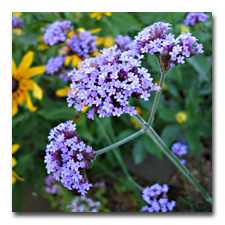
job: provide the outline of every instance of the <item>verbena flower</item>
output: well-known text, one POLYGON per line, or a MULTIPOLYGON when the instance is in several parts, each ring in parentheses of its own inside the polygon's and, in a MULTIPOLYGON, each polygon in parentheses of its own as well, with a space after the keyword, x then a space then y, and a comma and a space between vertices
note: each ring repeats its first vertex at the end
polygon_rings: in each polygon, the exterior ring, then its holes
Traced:
POLYGON ((121 35, 117 35, 119 36, 115 39, 115 43, 121 51, 127 51, 132 49, 133 47, 133 42, 130 37, 131 36, 125 35, 126 36, 121 35))
POLYGON ((88 198, 85 196, 77 196, 79 197, 75 197, 71 202, 71 204, 66 206, 67 208, 71 210, 71 212, 98 212, 98 208, 101 206, 101 202, 99 201, 94 202, 92 199, 88 198))
POLYGON ((56 182, 52 175, 50 175, 46 177, 45 180, 45 191, 46 193, 54 195, 57 194, 58 191, 61 190, 61 186, 57 184, 56 183, 56 182))
POLYGON ((171 33, 167 34, 167 33, 171 28, 171 24, 162 22, 159 22, 145 28, 140 32, 138 34, 135 38, 134 43, 134 48, 137 54, 149 53, 153 55, 160 56, 161 58, 161 68, 166 69, 169 67, 173 67, 178 65, 179 63, 184 64, 185 62, 185 58, 189 58, 200 53, 203 53, 203 45, 198 43, 196 38, 190 33, 181 33, 176 39, 174 34, 171 33))
POLYGON ((85 171, 92 168, 93 161, 95 158, 95 153, 90 146, 86 147, 85 143, 81 140, 75 131, 76 129, 76 124, 72 124, 72 121, 68 121, 60 124, 51 130, 48 139, 51 143, 46 146, 46 155, 44 161, 47 165, 46 164, 47 173, 50 174, 52 173, 54 179, 61 182, 64 186, 70 190, 75 189, 84 196, 92 185, 88 183, 88 180, 85 171))
POLYGON ((68 32, 70 32, 73 28, 71 25, 71 21, 66 20, 64 21, 56 21, 50 25, 51 26, 47 29, 46 30, 43 36, 43 39, 46 45, 52 46, 58 44, 59 44, 66 41, 66 39, 68 32))
POLYGON ((150 187, 147 187, 143 190, 142 194, 142 198, 146 201, 148 205, 142 207, 142 211, 153 212, 163 212, 172 211, 176 204, 176 202, 172 200, 170 203, 167 197, 167 193, 169 189, 169 187, 165 184, 161 186, 157 183, 150 187))
POLYGON ((90 31, 83 31, 81 32, 77 32, 77 34, 72 34, 72 36, 68 41, 66 44, 69 48, 70 50, 68 54, 69 55, 75 54, 80 58, 85 59, 88 55, 92 54, 97 51, 97 42, 95 41, 97 38, 96 36, 92 35, 90 31))
POLYGON ((50 58, 45 66, 46 72, 48 74, 54 75, 54 74, 58 73, 63 66, 65 59, 66 58, 62 56, 58 56, 54 58, 50 58))
POLYGON ((87 114, 89 119, 94 119, 94 113, 96 112, 100 117, 111 116, 119 116, 125 113, 131 115, 138 114, 134 107, 129 107, 129 97, 140 99, 141 98, 148 102, 151 91, 159 91, 160 87, 156 85, 153 85, 151 76, 146 68, 140 67, 141 63, 140 59, 144 56, 137 55, 135 59, 133 51, 128 51, 122 52, 118 50, 116 45, 108 49, 103 49, 101 54, 98 55, 94 58, 90 58, 85 60, 79 64, 81 69, 77 70, 75 69, 68 74, 71 78, 72 82, 70 88, 73 90, 68 92, 67 102, 70 108, 73 104, 76 111, 81 111, 85 105, 86 106, 92 107, 87 114))
POLYGON ((191 12, 187 14, 185 20, 184 18, 184 23, 187 25, 191 25, 193 26, 200 22, 205 22, 209 17, 210 16, 202 12, 191 12))
MULTIPOLYGON (((171 151, 176 155, 179 157, 186 155, 187 153, 188 146, 180 143, 181 142, 176 142, 178 143, 174 143, 171 148, 171 151)), ((185 164, 186 162, 185 158, 184 160, 183 158, 181 161, 182 164, 185 164)))
POLYGON ((23 28, 23 19, 22 18, 13 16, 12 19, 12 28, 23 28))

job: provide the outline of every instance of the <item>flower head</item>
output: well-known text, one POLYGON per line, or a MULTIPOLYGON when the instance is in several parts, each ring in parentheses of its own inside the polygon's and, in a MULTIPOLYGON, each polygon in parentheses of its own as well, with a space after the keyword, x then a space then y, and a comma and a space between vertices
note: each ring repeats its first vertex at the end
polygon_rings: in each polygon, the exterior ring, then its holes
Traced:
POLYGON ((167 194, 169 187, 165 184, 161 186, 158 183, 151 186, 152 187, 147 187, 143 190, 142 194, 142 198, 149 204, 142 208, 142 211, 153 212, 163 212, 172 211, 176 203, 176 202, 172 200, 171 202, 168 201, 167 194))
POLYGON ((58 44, 59 44, 66 41, 67 34, 73 29, 71 25, 71 21, 66 20, 64 21, 56 21, 50 25, 51 26, 47 29, 46 30, 43 36, 43 39, 46 45, 52 46, 58 44))
POLYGON ((92 199, 88 198, 85 196, 78 196, 73 199, 72 200, 70 205, 67 205, 67 208, 71 210, 71 212, 98 212, 98 208, 101 206, 101 202, 99 201, 94 202, 92 199))
POLYGON ((22 18, 13 16, 12 19, 12 28, 23 28, 23 19, 22 18))
POLYGON ((186 122, 187 120, 187 116, 185 112, 178 112, 175 116, 177 122, 181 124, 182 123, 186 122))
POLYGON ((59 57, 51 58, 50 58, 45 66, 46 72, 48 74, 54 75, 54 74, 58 73, 63 66, 65 59, 63 56, 57 56, 59 57))
POLYGON ((130 37, 131 36, 125 35, 126 36, 120 35, 119 34, 116 40, 115 38, 115 43, 121 51, 125 51, 132 50, 133 46, 133 42, 130 37))
POLYGON ((90 146, 86 146, 82 140, 79 137, 75 131, 77 126, 71 122, 73 121, 67 121, 66 123, 62 123, 57 126, 51 130, 48 139, 51 143, 46 146, 46 154, 44 162, 47 164, 46 167, 48 174, 53 174, 54 179, 61 182, 64 186, 70 190, 77 189, 81 195, 85 195, 89 189, 93 185, 88 183, 85 171, 87 169, 92 169, 93 160, 95 159, 95 153, 90 146))
MULTIPOLYGON (((171 151, 176 155, 180 157, 186 155, 187 153, 188 146, 180 143, 181 142, 176 142, 178 143, 174 143, 171 148, 171 151)), ((183 158, 181 161, 182 164, 185 164, 186 162, 185 158, 184 160, 183 158)))
POLYGON ((73 90, 68 92, 68 99, 67 97, 68 106, 70 107, 74 104, 75 111, 81 111, 85 105, 86 106, 92 107, 87 114, 89 119, 94 119, 94 114, 96 111, 99 117, 118 116, 125 113, 132 115, 137 114, 137 112, 134 107, 129 107, 129 97, 136 98, 143 98, 146 102, 150 96, 150 92, 155 90, 159 91, 160 87, 153 85, 151 76, 145 68, 139 66, 142 64, 140 63, 141 56, 134 56, 133 51, 128 51, 122 52, 118 50, 116 45, 110 48, 102 50, 102 54, 97 55, 95 58, 90 58, 85 60, 78 65, 82 68, 78 70, 75 69, 68 74, 71 78, 72 82, 70 88, 73 90))
POLYGON ((209 17, 210 16, 202 12, 191 12, 187 14, 185 20, 184 18, 184 23, 187 25, 191 25, 193 26, 200 22, 205 22, 209 17))
POLYGON ((175 35, 171 33, 167 34, 168 30, 171 29, 171 24, 159 22, 145 28, 137 34, 139 35, 135 37, 134 44, 134 49, 137 54, 149 53, 158 57, 161 56, 161 66, 164 70, 169 67, 173 67, 178 65, 179 63, 183 64, 185 63, 184 59, 189 58, 195 55, 203 52, 203 45, 197 43, 197 39, 190 33, 186 33, 182 32, 176 39, 175 35))
POLYGON ((53 195, 57 194, 58 191, 61 190, 61 186, 57 184, 56 183, 56 182, 52 175, 50 175, 46 177, 45 180, 45 192, 53 195))
POLYGON ((30 95, 28 91, 33 91, 33 96, 41 101, 43 94, 42 90, 33 80, 29 79, 39 74, 41 74, 45 72, 45 68, 44 64, 43 66, 30 67, 33 61, 33 57, 34 53, 30 50, 22 59, 22 60, 20 64, 17 69, 15 62, 12 58, 12 116, 14 116, 18 111, 18 105, 22 106, 26 101, 27 105, 27 106, 30 111, 36 111, 37 107, 33 106, 30 95))
POLYGON ((92 54, 97 51, 96 44, 97 46, 97 42, 94 41, 98 38, 96 36, 92 35, 90 31, 81 31, 76 34, 74 33, 68 41, 66 45, 69 47, 69 55, 74 54, 75 54, 80 58, 85 59, 90 54, 92 54))

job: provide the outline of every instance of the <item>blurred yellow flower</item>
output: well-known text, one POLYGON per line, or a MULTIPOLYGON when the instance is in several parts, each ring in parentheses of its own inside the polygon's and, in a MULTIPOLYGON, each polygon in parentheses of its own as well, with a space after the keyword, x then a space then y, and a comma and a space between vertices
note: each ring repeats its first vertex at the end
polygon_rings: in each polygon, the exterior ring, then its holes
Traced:
MULTIPOLYGON (((12 183, 13 185, 16 181, 17 180, 23 181, 24 179, 19 177, 13 169, 12 172, 12 183)), ((18 152, 18 150, 20 146, 17 144, 13 144, 12 147, 12 154, 14 154, 17 150, 18 152)), ((12 159, 12 168, 14 168, 17 164, 17 162, 15 158, 13 156, 12 159)))
MULTIPOLYGON (((167 90, 167 85, 164 83, 161 89, 161 92, 163 92, 167 90)), ((159 86, 159 81, 154 82, 157 83, 159 86)))
POLYGON ((60 89, 56 90, 55 94, 59 97, 67 97, 69 89, 71 91, 73 91, 69 88, 71 87, 66 86, 65 87, 60 89))
POLYGON ((103 45, 104 48, 108 48, 116 44, 115 43, 115 42, 112 36, 108 36, 104 38, 102 37, 97 37, 96 41, 98 44, 99 45, 103 45))
POLYGON ((43 95, 42 89, 32 80, 30 78, 43 73, 45 72, 45 67, 43 64, 42 66, 30 67, 33 61, 34 52, 30 51, 25 55, 24 55, 20 64, 17 69, 15 62, 12 58, 12 116, 16 115, 18 111, 18 105, 22 106, 26 101, 27 107, 30 111, 36 111, 37 107, 33 106, 30 95, 28 91, 33 91, 33 96, 37 99, 41 100, 43 95))
POLYGON ((186 122, 187 120, 187 116, 185 112, 178 112, 175 116, 177 122, 181 124, 182 123, 186 122))
POLYGON ((186 26, 182 26, 181 28, 181 32, 188 33, 190 33, 190 31, 188 27, 186 26))
POLYGON ((19 17, 22 15, 22 12, 12 12, 12 16, 19 17))
POLYGON ((92 19, 95 18, 98 20, 100 20, 104 14, 106 16, 110 16, 113 14, 110 12, 93 12, 89 14, 91 15, 90 16, 92 19))
MULTIPOLYGON (((140 129, 140 125, 138 124, 134 118, 130 118, 130 120, 134 125, 135 129, 140 129)), ((135 108, 137 112, 140 116, 142 115, 142 111, 140 107, 136 106, 138 107, 135 107, 135 108)))

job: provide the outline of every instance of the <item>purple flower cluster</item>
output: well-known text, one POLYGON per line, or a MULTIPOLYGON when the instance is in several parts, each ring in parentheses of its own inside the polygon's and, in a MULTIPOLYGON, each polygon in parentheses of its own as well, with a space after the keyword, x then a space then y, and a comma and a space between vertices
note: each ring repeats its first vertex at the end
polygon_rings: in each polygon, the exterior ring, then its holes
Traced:
POLYGON ((60 189, 61 191, 61 186, 57 184, 56 183, 56 182, 52 175, 50 175, 46 177, 45 180, 45 192, 50 194, 55 195, 60 189))
POLYGON ((62 43, 62 42, 66 41, 67 34, 74 28, 72 27, 71 26, 71 21, 66 20, 64 21, 56 21, 50 25, 51 26, 47 29, 46 30, 43 36, 43 39, 46 45, 52 46, 58 44, 62 43))
POLYGON ((149 204, 143 207, 142 206, 142 211, 153 212, 163 212, 172 211, 176 204, 176 202, 172 200, 171 202, 168 201, 167 194, 169 187, 165 184, 161 186, 157 183, 150 187, 146 187, 143 191, 142 194, 142 198, 149 204))
POLYGON ((65 59, 64 57, 60 56, 54 58, 50 58, 45 66, 46 72, 48 74, 54 75, 54 74, 58 73, 63 66, 65 59))
MULTIPOLYGON (((183 156, 187 154, 187 150, 188 146, 180 143, 181 142, 176 142, 178 143, 174 143, 171 148, 171 151, 175 154, 180 157, 181 156, 183 156)), ((182 164, 185 164, 186 162, 185 158, 184 160, 183 158, 181 161, 182 164)))
POLYGON ((133 46, 133 42, 129 36, 128 35, 124 36, 122 35, 118 35, 117 39, 114 40, 116 45, 117 45, 120 50, 121 48, 121 51, 125 51, 132 50, 133 46))
POLYGON ((167 34, 168 30, 171 29, 171 24, 159 22, 145 28, 140 32, 138 34, 135 38, 134 43, 134 47, 135 51, 139 54, 147 53, 154 54, 157 56, 161 55, 161 62, 162 62, 161 66, 165 69, 176 66, 180 63, 185 64, 184 58, 189 58, 200 53, 203 53, 203 45, 197 43, 197 39, 190 33, 181 33, 176 39, 174 34, 171 33, 167 34))
POLYGON ((209 17, 210 16, 202 12, 191 12, 187 14, 185 20, 184 18, 184 23, 187 25, 191 25, 193 26, 200 22, 205 22, 209 17))
POLYGON ((135 107, 129 107, 129 97, 140 99, 141 98, 148 102, 151 91, 159 91, 160 87, 157 84, 153 85, 151 76, 146 68, 140 67, 141 63, 140 59, 144 57, 139 55, 135 57, 132 50, 123 52, 119 51, 116 45, 110 48, 101 50, 102 54, 98 54, 95 58, 90 58, 83 61, 78 65, 82 68, 78 70, 75 69, 68 74, 71 78, 72 82, 70 88, 73 90, 68 92, 68 99, 67 97, 68 106, 71 107, 74 103, 74 108, 78 111, 82 110, 84 106, 92 107, 87 114, 89 119, 94 119, 94 114, 96 111, 100 118, 107 116, 120 116, 125 113, 132 115, 137 114, 135 107))
POLYGON ((98 208, 101 206, 101 202, 99 201, 94 202, 92 199, 88 198, 85 196, 79 196, 77 197, 76 197, 72 200, 70 205, 67 205, 67 208, 71 210, 71 212, 98 212, 98 208))
POLYGON ((72 78, 68 77, 68 72, 69 74, 70 70, 66 70, 64 69, 59 75, 58 77, 65 82, 71 82, 71 79, 72 78))
POLYGON ((82 32, 78 32, 78 34, 72 34, 72 36, 68 41, 66 45, 70 48, 69 54, 75 54, 79 57, 83 59, 87 58, 88 54, 92 54, 97 51, 97 42, 95 41, 97 38, 97 37, 92 35, 90 31, 80 31, 82 32))
POLYGON ((77 189, 80 194, 84 196, 92 185, 93 184, 89 184, 86 176, 85 169, 91 169, 96 154, 95 153, 90 146, 86 147, 84 142, 80 140, 80 139, 76 132, 76 124, 72 124, 72 121, 67 121, 66 123, 62 123, 57 126, 51 130, 48 139, 51 143, 46 146, 46 154, 44 162, 47 164, 46 167, 48 174, 52 173, 54 179, 61 182, 64 186, 70 190, 77 189))
POLYGON ((12 17, 12 28, 23 28, 23 19, 19 17, 12 17))

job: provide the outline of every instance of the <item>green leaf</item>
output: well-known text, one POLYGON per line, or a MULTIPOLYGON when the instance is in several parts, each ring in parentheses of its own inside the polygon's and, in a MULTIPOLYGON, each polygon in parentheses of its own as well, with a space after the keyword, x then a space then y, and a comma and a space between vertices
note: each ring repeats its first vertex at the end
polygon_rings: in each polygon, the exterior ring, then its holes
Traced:
POLYGON ((162 130, 161 135, 160 135, 162 139, 167 146, 169 146, 181 136, 181 132, 182 132, 180 127, 178 126, 180 125, 169 125, 167 126, 162 130))
POLYGON ((165 108, 159 108, 161 109, 157 110, 157 114, 159 117, 161 119, 167 122, 174 122, 176 121, 175 116, 177 112, 173 110, 165 108))
POLYGON ((134 163, 137 164, 142 163, 146 156, 146 153, 144 145, 142 141, 140 140, 138 140, 135 144, 132 152, 134 163))
POLYGON ((132 31, 134 30, 139 31, 141 30, 141 26, 139 22, 129 13, 125 12, 114 12, 110 18, 109 18, 113 25, 118 28, 123 32, 132 31))
POLYGON ((197 127, 190 127, 186 128, 185 132, 185 136, 187 140, 190 151, 192 151, 194 155, 195 155, 198 160, 200 160, 200 158, 202 151, 202 146, 200 140, 200 136, 199 138, 198 132, 196 128, 197 127))
POLYGON ((201 82, 202 81, 207 81, 209 80, 208 75, 207 75, 211 68, 212 62, 211 60, 207 60, 207 59, 204 55, 200 54, 197 55, 192 57, 188 59, 187 58, 187 62, 191 64, 195 70, 199 73, 200 77, 199 76, 201 82))
POLYGON ((208 95, 212 93, 212 83, 210 82, 206 82, 208 83, 204 83, 200 89, 199 92, 200 95, 208 95))

